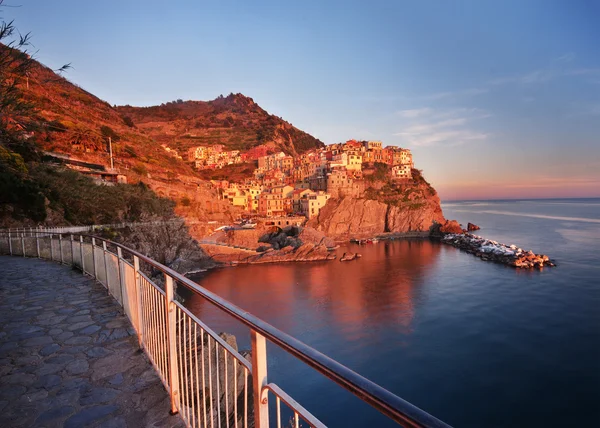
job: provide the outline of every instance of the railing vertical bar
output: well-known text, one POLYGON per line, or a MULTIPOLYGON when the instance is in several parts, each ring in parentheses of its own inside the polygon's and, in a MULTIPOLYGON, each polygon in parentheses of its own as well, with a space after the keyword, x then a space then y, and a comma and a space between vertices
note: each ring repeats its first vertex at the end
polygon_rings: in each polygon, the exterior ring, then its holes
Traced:
MULTIPOLYGON (((84 274, 86 273, 85 270, 84 253, 83 242, 83 237, 84 236, 80 235, 80 249, 81 265, 82 273, 84 274)), ((51 247, 52 249, 52 244, 51 247)))
POLYGON ((265 337, 252 329, 251 332, 252 358, 252 367, 254 410, 255 428, 269 428, 268 398, 268 393, 263 398, 263 389, 267 382, 267 366, 266 362, 267 354, 265 337))
POLYGON ((174 297, 173 279, 169 275, 165 274, 165 315, 167 323, 166 326, 166 334, 168 346, 168 357, 169 375, 168 373, 171 405, 171 413, 174 414, 178 412, 179 388, 179 383, 177 357, 177 308, 173 301, 174 297))
POLYGON ((216 377, 215 375, 216 381, 217 411, 217 416, 218 428, 221 428, 221 406, 220 381, 219 358, 219 346, 217 341, 215 340, 215 346, 214 351, 215 349, 216 372, 216 377))
POLYGON ((23 233, 21 233, 21 237, 22 253, 23 257, 26 257, 25 246, 25 234, 23 233))
POLYGON ((153 359, 158 367, 157 355, 158 353, 157 347, 158 348, 157 338, 158 338, 157 328, 156 321, 157 309, 155 303, 155 291, 151 284, 146 281, 148 291, 149 295, 149 299, 151 307, 150 310, 151 318, 150 316, 151 323, 152 341, 153 355, 153 359))
POLYGON ((136 295, 137 309, 138 334, 138 338, 139 348, 142 349, 144 337, 142 329, 142 323, 141 319, 142 315, 141 300, 141 282, 140 280, 141 276, 139 272, 140 270, 139 258, 134 255, 134 275, 136 295))
POLYGON ((73 236, 71 233, 70 238, 71 256, 71 263, 73 267, 75 265, 74 252, 74 247, 73 236))
POLYGON ((157 290, 153 288, 154 302, 154 306, 155 310, 154 314, 156 333, 156 364, 162 376, 163 373, 162 360, 162 340, 163 334, 161 326, 162 325, 161 321, 162 321, 161 315, 164 311, 160 302, 163 300, 157 290))
POLYGON ((192 414, 191 418, 192 422, 192 426, 195 426, 195 414, 196 416, 195 409, 194 395, 193 393, 196 386, 193 380, 193 371, 192 336, 192 321, 190 317, 188 317, 188 330, 189 342, 188 346, 189 350, 189 379, 187 383, 191 385, 190 392, 190 398, 192 414))
POLYGON ((141 315, 140 318, 140 329, 143 338, 142 343, 143 348, 148 352, 151 358, 150 345, 150 332, 147 320, 148 320, 148 316, 149 308, 147 302, 146 288, 144 285, 144 278, 140 275, 139 282, 139 290, 141 315))
POLYGON ((186 420, 189 422, 190 418, 189 411, 190 413, 189 392, 189 387, 188 366, 187 362, 188 350, 188 337, 187 320, 187 316, 182 310, 183 332, 183 341, 182 360, 184 375, 185 406, 186 410, 186 420))
POLYGON ((154 290, 155 317, 156 334, 157 354, 156 358, 157 366, 162 376, 164 373, 162 363, 162 352, 163 348, 162 343, 162 339, 164 335, 162 330, 161 315, 164 311, 161 302, 163 301, 162 297, 158 291, 154 290))
POLYGON ((244 428, 248 428, 248 392, 249 394, 248 387, 248 377, 249 373, 248 369, 245 365, 244 368, 244 428))
POLYGON ((54 257, 53 242, 53 235, 51 234, 49 234, 50 250, 50 260, 53 261, 54 261, 54 257))
POLYGON ((96 246, 95 242, 95 238, 92 238, 91 242, 92 254, 93 275, 95 279, 98 279, 97 275, 96 260, 95 248, 96 246))
POLYGON ((147 349, 148 350, 152 360, 154 361, 154 337, 152 317, 151 294, 150 287, 144 277, 141 277, 141 283, 143 284, 142 293, 143 298, 142 305, 145 310, 145 315, 143 324, 144 328, 144 335, 145 339, 144 344, 147 349))
POLYGON ((298 412, 294 410, 294 414, 295 428, 299 428, 299 417, 298 412))
POLYGON ((205 329, 201 328, 201 361, 202 367, 201 365, 202 381, 202 400, 203 414, 204 428, 207 428, 207 423, 206 400, 206 396, 205 373, 205 368, 204 337, 204 330, 205 329))
POLYGON ((152 307, 152 313, 151 311, 152 317, 153 349, 154 355, 153 353, 153 358, 157 367, 160 367, 158 358, 159 340, 158 324, 157 321, 158 310, 156 302, 156 292, 154 288, 149 284, 148 288, 151 295, 151 299, 150 299, 152 307))
MULTIPOLYGON (((125 308, 124 293, 123 294, 124 282, 124 276, 122 270, 122 252, 121 247, 117 247, 117 266, 118 278, 120 294, 121 301, 121 305, 125 308)), ((131 314, 131 311, 128 312, 131 314)))
POLYGON ((196 379, 195 386, 196 395, 197 411, 197 419, 198 423, 197 424, 200 428, 200 422, 201 418, 200 411, 200 384, 198 368, 198 359, 197 332, 197 328, 198 324, 194 321, 194 345, 195 353, 194 351, 195 363, 195 381, 196 379))
POLYGON ((9 230, 8 235, 9 252, 11 256, 13 255, 12 244, 12 239, 10 231, 9 230))
POLYGON ((224 361, 224 380, 225 386, 224 384, 225 390, 225 409, 226 427, 229 428, 229 422, 228 391, 228 369, 227 364, 228 366, 227 357, 227 353, 225 348, 221 348, 223 349, 224 361))
POLYGON ((105 272, 106 284, 108 294, 110 295, 110 285, 108 271, 107 254, 107 250, 106 241, 103 241, 102 243, 105 272))
POLYGON ((185 383, 186 381, 184 373, 183 348, 182 343, 181 345, 182 340, 185 341, 183 326, 183 313, 180 308, 177 308, 178 316, 178 321, 177 323, 179 331, 178 344, 179 369, 180 381, 180 406, 183 411, 182 415, 185 420, 187 410, 186 409, 186 392, 187 386, 185 383))
POLYGON ((234 387, 234 395, 233 399, 234 403, 234 428, 238 428, 238 416, 237 403, 238 399, 237 386, 238 377, 237 358, 233 358, 233 370, 234 376, 233 374, 234 383, 233 381, 234 387))
POLYGON ((39 236, 37 231, 35 231, 36 244, 37 256, 38 259, 41 258, 40 247, 39 236))
POLYGON ((280 404, 280 397, 278 396, 276 396, 276 410, 277 424, 277 428, 281 428, 281 423, 280 404))
POLYGON ((162 338, 162 357, 163 371, 163 375, 168 385, 169 374, 168 347, 169 346, 168 339, 168 326, 167 313, 166 313, 168 306, 165 301, 165 299, 162 299, 161 306, 161 312, 162 338))
POLYGON ((62 244, 62 234, 59 234, 59 244, 60 262, 62 264, 64 264, 64 258, 62 244))
POLYGON ((212 336, 208 335, 208 371, 209 371, 208 375, 209 385, 210 406, 211 428, 215 427, 214 426, 214 405, 213 399, 212 376, 212 371, 211 352, 211 348, 210 344, 212 336))

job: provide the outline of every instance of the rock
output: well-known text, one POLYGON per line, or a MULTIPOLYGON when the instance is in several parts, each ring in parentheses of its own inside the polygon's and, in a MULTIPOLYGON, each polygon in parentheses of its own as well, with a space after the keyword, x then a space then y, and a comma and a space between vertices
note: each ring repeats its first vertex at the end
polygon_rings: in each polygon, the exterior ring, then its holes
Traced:
POLYGON ((372 237, 382 233, 391 232, 428 231, 435 222, 441 223, 445 222, 439 203, 437 195, 423 202, 423 207, 416 209, 410 209, 406 207, 389 205, 375 200, 346 197, 339 199, 331 198, 320 211, 319 216, 308 221, 307 226, 315 229, 336 240, 347 240, 351 238, 361 238, 372 237))
POLYGON ((522 268, 527 269, 534 268, 542 268, 545 266, 556 266, 546 255, 537 255, 531 251, 524 252, 519 248, 514 245, 506 245, 467 233, 458 233, 454 234, 448 233, 440 237, 442 242, 453 246, 479 257, 484 261, 491 261, 511 266, 517 268, 522 268))
POLYGON ((467 231, 473 231, 480 230, 480 227, 474 224, 469 222, 467 225, 467 231))
POLYGON ((455 220, 447 220, 440 228, 440 232, 444 234, 462 234, 463 230, 459 223, 455 220))

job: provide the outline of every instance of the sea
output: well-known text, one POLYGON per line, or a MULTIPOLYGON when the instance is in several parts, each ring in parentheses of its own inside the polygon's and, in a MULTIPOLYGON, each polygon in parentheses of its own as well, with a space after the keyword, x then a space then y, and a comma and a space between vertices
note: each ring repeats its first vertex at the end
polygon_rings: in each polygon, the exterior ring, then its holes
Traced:
MULTIPOLYGON (((457 427, 600 427, 600 199, 556 199, 546 200, 462 201, 441 204, 446 218, 480 225, 478 235, 550 256, 558 266, 541 270, 519 270, 479 259, 450 246, 427 240, 398 240, 365 245, 348 244, 338 249, 338 254, 349 251, 362 253, 362 259, 344 263, 338 261, 241 266, 213 270, 195 278, 201 285, 295 337, 447 423, 457 427)), ((320 374, 274 346, 269 344, 268 377, 329 427, 379 427, 396 426, 378 412, 320 374)), ((249 330, 195 295, 185 304, 215 330, 235 334, 240 349, 250 349, 249 330)))

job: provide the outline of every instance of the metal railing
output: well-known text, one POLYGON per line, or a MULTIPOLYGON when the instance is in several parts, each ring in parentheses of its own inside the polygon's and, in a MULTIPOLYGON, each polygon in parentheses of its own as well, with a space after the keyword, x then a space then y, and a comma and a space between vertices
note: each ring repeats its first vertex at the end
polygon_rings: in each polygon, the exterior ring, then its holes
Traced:
POLYGON ((45 230, 36 230, 29 234, 0 232, 0 254, 47 259, 74 266, 99 281, 122 307, 135 329, 140 348, 144 350, 170 395, 172 413, 179 413, 188 427, 270 427, 269 396, 275 396, 275 427, 284 425, 321 427, 325 425, 276 385, 267 381, 267 341, 271 342, 344 388, 394 421, 406 427, 446 427, 446 424, 332 359, 200 286, 182 275, 144 255, 122 245, 99 237, 84 235, 79 236, 58 234, 45 230), (175 284, 184 286, 248 327, 251 335, 251 362, 247 359, 174 298, 175 284), (162 287, 143 273, 139 263, 145 263, 155 271, 161 272, 164 280, 162 287), (293 416, 289 422, 282 421, 282 402, 293 416))
MULTIPOLYGON (((10 233, 17 237, 23 234, 27 237, 33 237, 38 236, 42 233, 73 234, 98 231, 104 228, 119 229, 127 227, 139 227, 166 224, 175 224, 180 223, 184 220, 178 219, 173 220, 168 220, 145 222, 126 222, 95 225, 61 226, 48 228, 43 226, 35 227, 25 227, 0 229, 0 233, 10 233)), ((223 225, 225 223, 213 221, 187 220, 184 223, 189 226, 202 224, 209 225, 216 227, 223 225)))

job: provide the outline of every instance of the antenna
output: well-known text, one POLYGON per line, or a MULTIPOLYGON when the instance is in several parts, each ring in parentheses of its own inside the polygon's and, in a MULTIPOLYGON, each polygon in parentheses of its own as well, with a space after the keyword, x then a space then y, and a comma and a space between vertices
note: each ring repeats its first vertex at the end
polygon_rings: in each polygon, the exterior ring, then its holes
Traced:
POLYGON ((110 136, 108 137, 109 143, 109 148, 110 158, 111 170, 114 170, 113 154, 112 151, 112 140, 110 136))

